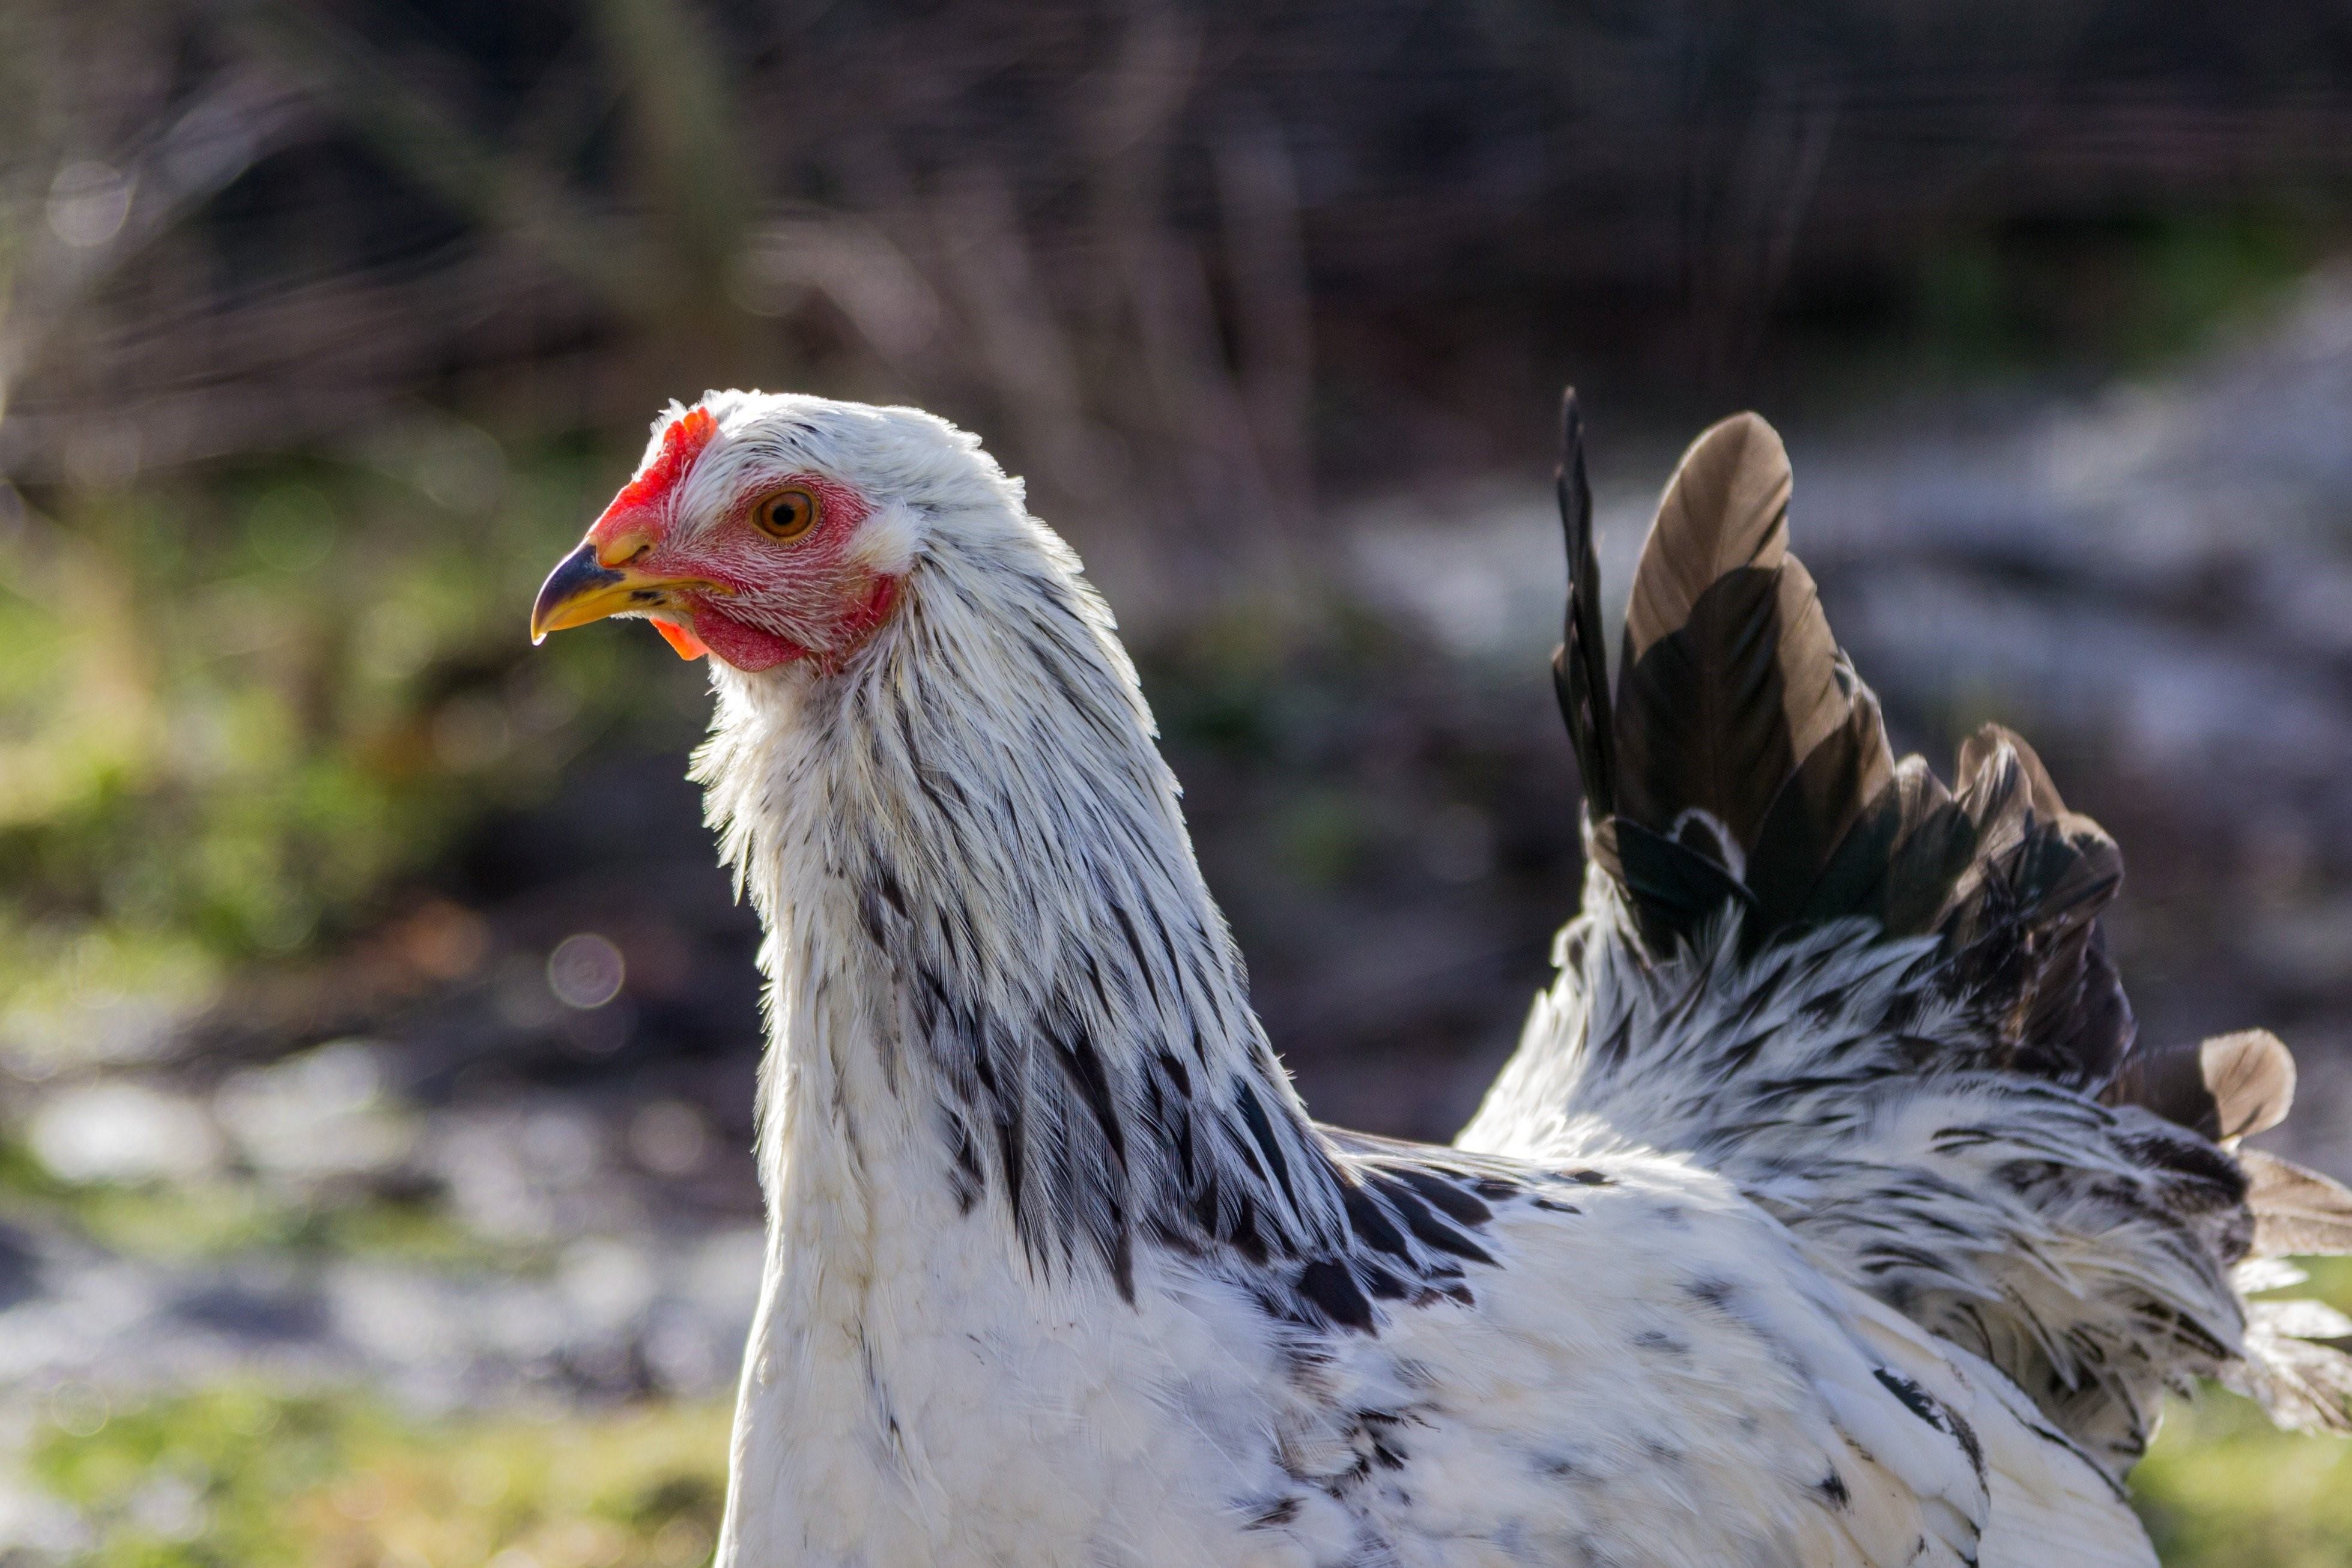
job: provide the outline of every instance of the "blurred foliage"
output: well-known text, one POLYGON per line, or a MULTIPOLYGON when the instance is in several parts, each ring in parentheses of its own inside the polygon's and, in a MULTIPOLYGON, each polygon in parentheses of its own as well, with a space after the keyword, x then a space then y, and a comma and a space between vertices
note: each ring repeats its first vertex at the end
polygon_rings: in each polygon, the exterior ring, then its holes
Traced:
MULTIPOLYGON (((2156 353, 2185 343, 2345 236, 2352 26, 2305 0, 2255 0, 2218 28, 2181 7, 2128 18, 2095 0, 1921 6, 1867 0, 1724 11, 1703 28, 1643 8, 1370 0, 1276 16, 1238 1, 787 7, 740 0, 517 0, 513 5, 29 0, 0 13, 0 1048, 35 1064, 89 1034, 136 1042, 232 965, 353 931, 489 809, 525 799, 610 717, 614 638, 575 638, 525 662, 514 630, 539 574, 603 499, 658 402, 731 379, 923 402, 974 425, 1083 550, 1132 632, 1181 639, 1208 616, 1258 668, 1202 658, 1202 728, 1239 753, 1295 721, 1242 689, 1282 664, 1280 621, 1325 605, 1318 495, 1506 461, 1539 474, 1550 393, 1566 368, 1616 405, 1796 394, 1849 350, 1878 379, 2156 353)), ((1284 859, 1326 881, 1362 862, 1369 828, 1335 797, 1289 812, 1284 859)), ((694 713, 690 675, 655 690, 635 661, 636 712, 694 713)))
POLYGON ((511 465, 480 432, 441 420, 400 448, 341 462, 268 463, 202 480, 80 498, 56 522, 23 519, 19 549, 0 552, 0 998, 10 998, 0 1041, 37 1055, 60 1010, 138 994, 183 1002, 201 995, 222 964, 286 952, 366 920, 388 883, 420 874, 480 812, 542 791, 587 737, 623 710, 671 720, 671 740, 692 731, 700 671, 677 673, 614 636, 569 639, 533 654, 521 626, 536 581, 596 508, 590 496, 623 466, 553 452, 511 465))
POLYGON ((95 1540, 76 1561, 86 1568, 692 1568, 709 1559, 720 1519, 729 1410, 719 1404, 422 1419, 398 1416, 367 1396, 294 1393, 238 1385, 184 1394, 115 1411, 99 1392, 75 1385, 54 1392, 29 1463, 34 1479, 77 1511, 95 1540))
POLYGON ((2352 1445, 2341 1438, 2279 1433, 2249 1401, 2210 1391, 2193 1401, 2175 1401, 2158 1442, 2134 1479, 2135 1500, 2168 1568, 2340 1568, 2352 1560, 2352 1445))
POLYGON ((2070 219, 2019 217, 1959 235, 1926 254, 1919 265, 1907 330, 1884 336, 1869 351, 1908 377, 1928 369, 1982 377, 2088 360, 2107 372, 2145 368, 2198 348, 2218 329, 2254 317, 2327 256, 2341 237, 2326 211, 2279 205, 2237 208, 2218 204, 2210 208, 2070 219))
POLYGON ((1902 341, 1916 326, 2029 352, 2104 352, 2144 317, 2162 338, 2241 269, 2239 228, 2284 225, 2311 244, 2345 237, 2352 23, 2323 0, 2128 8, 2099 0, 1837 0, 1746 8, 1362 0, 1274 10, 1242 0, 971 0, 943 5, 781 5, 763 0, 21 0, 0 14, 0 465, 16 485, 101 489, 110 476, 318 446, 367 428, 419 392, 515 436, 622 435, 657 398, 737 380, 923 402, 978 427, 1134 605, 1167 614, 1303 572, 1319 491, 1539 453, 1564 371, 1622 406, 1643 397, 1713 410, 1807 383, 1815 328, 1902 341))

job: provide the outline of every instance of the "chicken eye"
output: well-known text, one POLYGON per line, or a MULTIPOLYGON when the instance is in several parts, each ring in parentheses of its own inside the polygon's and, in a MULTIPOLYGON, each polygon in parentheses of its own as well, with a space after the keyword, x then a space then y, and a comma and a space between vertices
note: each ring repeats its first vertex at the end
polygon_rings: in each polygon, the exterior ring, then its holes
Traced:
POLYGON ((763 498, 753 510, 752 520, 762 532, 778 540, 789 540, 804 534, 818 519, 820 509, 816 497, 806 489, 788 488, 763 498))

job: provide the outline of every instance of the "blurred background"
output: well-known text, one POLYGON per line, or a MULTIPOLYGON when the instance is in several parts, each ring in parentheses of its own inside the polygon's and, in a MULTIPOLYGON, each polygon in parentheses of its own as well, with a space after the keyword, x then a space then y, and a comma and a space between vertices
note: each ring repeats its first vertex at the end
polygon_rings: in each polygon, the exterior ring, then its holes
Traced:
MULTIPOLYGON (((2284 1152, 2352 1178, 2352 12, 2336 0, 11 0, 0 12, 0 1565, 579 1568, 703 1562, 719 1511, 727 1406, 761 1259, 749 1130, 758 1037, 751 917, 733 905, 681 769, 707 715, 703 673, 627 625, 526 645, 536 582, 631 470, 661 404, 732 383, 922 404, 978 431, 1082 553, 1123 620, 1270 1029, 1318 1115, 1384 1133, 1449 1137, 1503 1057, 1578 883, 1575 784, 1547 681, 1562 577, 1548 481, 1559 387, 1583 392, 1608 572, 1621 591, 1657 486, 1703 423, 1753 405, 1790 438, 1798 544, 1900 738, 1938 761, 1987 716, 2021 727, 2132 866, 2112 931, 2148 1039, 2272 1025, 2306 1065, 2284 1152)), ((2184 1402, 2137 1490, 2172 1563, 2352 1564, 2352 1463, 2343 1444, 2267 1437, 2234 1399, 2184 1402)))

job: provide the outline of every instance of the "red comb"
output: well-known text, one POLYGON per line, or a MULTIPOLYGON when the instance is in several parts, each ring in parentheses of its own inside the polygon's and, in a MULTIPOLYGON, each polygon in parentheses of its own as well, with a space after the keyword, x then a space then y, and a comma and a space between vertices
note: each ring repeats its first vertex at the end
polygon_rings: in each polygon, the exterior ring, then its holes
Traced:
POLYGON ((714 416, 698 403, 672 421, 663 431, 659 451, 646 468, 618 493, 606 511, 607 517, 659 503, 685 476, 719 432, 714 416))

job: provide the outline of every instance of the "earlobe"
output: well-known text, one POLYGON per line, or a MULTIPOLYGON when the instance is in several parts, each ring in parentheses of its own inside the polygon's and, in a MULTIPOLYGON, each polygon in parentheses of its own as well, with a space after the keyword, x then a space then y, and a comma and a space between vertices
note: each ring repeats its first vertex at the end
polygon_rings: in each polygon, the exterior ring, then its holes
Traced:
POLYGON ((878 578, 904 578, 911 570, 920 538, 921 526, 910 508, 902 502, 894 501, 884 504, 857 520, 857 530, 849 546, 849 559, 878 578))

